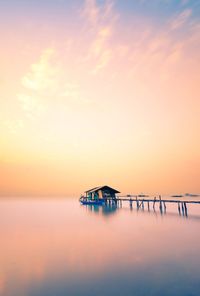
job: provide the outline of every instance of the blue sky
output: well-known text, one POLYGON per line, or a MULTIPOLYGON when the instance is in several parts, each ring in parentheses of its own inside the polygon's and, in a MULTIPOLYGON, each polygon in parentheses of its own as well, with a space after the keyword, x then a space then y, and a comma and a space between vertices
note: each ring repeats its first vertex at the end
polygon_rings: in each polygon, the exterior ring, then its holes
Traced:
POLYGON ((118 10, 123 14, 124 13, 130 17, 134 15, 139 15, 137 16, 145 17, 144 16, 151 19, 162 23, 163 22, 167 19, 179 13, 183 10, 188 8, 193 10, 193 17, 195 18, 199 18, 200 16, 200 1, 198 0, 180 1, 182 0, 154 0, 150 1, 144 0, 127 0, 125 1, 117 0, 115 5, 118 10))
MULTIPOLYGON (((154 17, 160 19, 167 17, 174 14, 174 13, 179 12, 183 9, 188 7, 192 9, 195 16, 200 16, 200 0, 153 0, 149 1, 145 0, 116 0, 113 1, 116 8, 119 12, 123 13, 143 15, 154 17)), ((63 9, 65 10, 71 9, 74 7, 84 5, 84 0, 27 0, 8 0, 6 1, 1 1, 0 6, 0 14, 6 14, 10 12, 17 12, 21 14, 35 10, 44 14, 52 12, 58 13, 62 13, 63 9)), ((100 5, 105 3, 105 0, 97 0, 96 2, 100 5)))
MULTIPOLYGON (((82 10, 87 0, 12 0, 5 1, 1 1, 0 6, 0 23, 2 27, 11 24, 15 24, 21 27, 22 30, 28 26, 33 25, 51 24, 60 25, 61 30, 70 23, 74 28, 80 20, 80 15, 77 13, 82 10)), ((139 20, 142 22, 148 21, 148 22, 162 27, 170 20, 178 15, 183 11, 187 9, 191 9, 191 14, 190 19, 196 21, 200 20, 200 0, 153 0, 149 1, 145 0, 99 0, 90 0, 95 2, 99 7, 103 6, 106 2, 113 2, 113 6, 116 13, 119 16, 120 22, 129 25, 129 21, 139 20)))

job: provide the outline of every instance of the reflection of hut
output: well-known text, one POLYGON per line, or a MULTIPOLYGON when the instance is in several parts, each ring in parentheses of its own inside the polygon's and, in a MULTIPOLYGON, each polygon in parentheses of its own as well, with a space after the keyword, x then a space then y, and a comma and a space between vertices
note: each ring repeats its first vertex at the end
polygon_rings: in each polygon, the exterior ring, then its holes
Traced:
POLYGON ((100 207, 97 205, 87 205, 87 209, 91 212, 95 214, 100 214, 104 216, 104 217, 108 217, 112 216, 112 215, 117 213, 117 211, 118 207, 117 207, 116 203, 111 203, 113 204, 103 204, 102 207, 100 207))
POLYGON ((96 187, 86 191, 86 198, 93 200, 104 199, 116 199, 116 194, 120 192, 115 189, 112 188, 108 186, 99 186, 101 187, 96 187))

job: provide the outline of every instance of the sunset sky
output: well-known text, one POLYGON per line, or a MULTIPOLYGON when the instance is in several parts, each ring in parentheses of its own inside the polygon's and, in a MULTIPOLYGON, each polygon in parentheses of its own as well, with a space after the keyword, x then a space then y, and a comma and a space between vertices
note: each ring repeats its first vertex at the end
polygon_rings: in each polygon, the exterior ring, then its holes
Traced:
POLYGON ((200 194, 200 0, 194 0, 28 0, 7 0, 0 2, 0 130, 0 196, 78 196, 88 188, 106 184, 115 187, 123 193, 136 193, 163 194, 191 192, 200 194))

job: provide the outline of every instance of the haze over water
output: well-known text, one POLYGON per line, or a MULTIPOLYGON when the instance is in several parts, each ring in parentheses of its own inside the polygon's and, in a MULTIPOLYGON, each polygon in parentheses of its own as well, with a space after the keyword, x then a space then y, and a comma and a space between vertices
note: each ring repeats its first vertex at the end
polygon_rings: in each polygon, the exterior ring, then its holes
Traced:
POLYGON ((119 296, 144 296, 148 295, 157 296, 200 296, 200 259, 199 255, 200 245, 199 229, 200 225, 200 205, 188 207, 188 218, 178 215, 177 207, 173 206, 167 207, 167 214, 161 215, 158 210, 154 212, 142 211, 136 211, 134 204, 132 211, 127 204, 120 208, 109 208, 81 206, 77 199, 13 199, 9 200, 3 199, 0 203, 0 233, 1 241, 0 264, 0 296, 53 296, 57 295, 84 296, 114 295, 119 296))

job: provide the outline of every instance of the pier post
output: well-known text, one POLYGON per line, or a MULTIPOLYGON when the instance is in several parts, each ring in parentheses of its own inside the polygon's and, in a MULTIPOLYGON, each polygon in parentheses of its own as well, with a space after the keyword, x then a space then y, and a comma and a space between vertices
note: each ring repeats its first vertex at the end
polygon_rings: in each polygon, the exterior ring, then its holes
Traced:
POLYGON ((130 207, 132 210, 132 199, 130 199, 130 207))
POLYGON ((154 197, 153 208, 154 212, 155 211, 155 207, 156 197, 154 197))
POLYGON ((139 210, 139 203, 137 197, 136 198, 136 202, 137 210, 139 210))
POLYGON ((187 210, 187 206, 186 202, 184 202, 184 206, 185 214, 186 218, 188 215, 187 210))
POLYGON ((162 205, 161 196, 159 194, 160 206, 160 211, 162 215, 163 212, 162 205))
POLYGON ((178 209, 179 215, 181 215, 180 202, 178 202, 178 209))
POLYGON ((150 211, 150 205, 149 200, 147 203, 148 207, 148 211, 150 211))
POLYGON ((142 209, 144 212, 144 198, 142 201, 142 209))
POLYGON ((165 214, 167 209, 165 202, 166 201, 163 201, 164 210, 165 214))
POLYGON ((184 204, 185 203, 181 202, 182 210, 183 217, 185 215, 184 208, 184 204))

